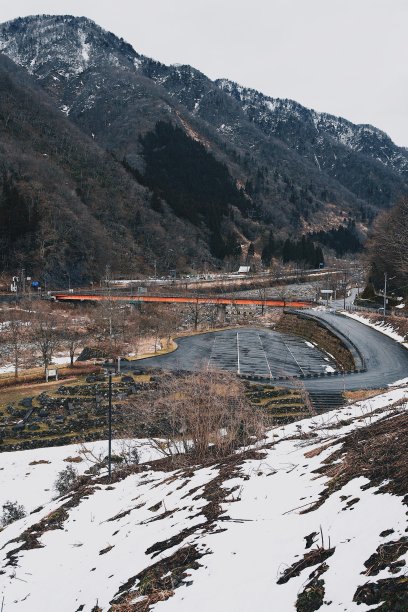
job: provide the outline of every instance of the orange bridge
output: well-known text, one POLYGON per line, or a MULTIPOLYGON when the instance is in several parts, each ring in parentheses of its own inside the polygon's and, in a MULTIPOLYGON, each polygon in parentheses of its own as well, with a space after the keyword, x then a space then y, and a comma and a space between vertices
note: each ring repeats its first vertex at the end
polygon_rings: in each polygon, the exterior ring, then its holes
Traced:
POLYGON ((314 304, 309 301, 290 301, 266 299, 240 298, 205 296, 194 296, 128 295, 85 294, 61 293, 54 293, 53 298, 57 301, 82 302, 87 301, 91 302, 108 301, 119 301, 131 303, 173 303, 196 304, 223 305, 235 305, 239 306, 248 305, 254 305, 276 307, 309 308, 314 304))

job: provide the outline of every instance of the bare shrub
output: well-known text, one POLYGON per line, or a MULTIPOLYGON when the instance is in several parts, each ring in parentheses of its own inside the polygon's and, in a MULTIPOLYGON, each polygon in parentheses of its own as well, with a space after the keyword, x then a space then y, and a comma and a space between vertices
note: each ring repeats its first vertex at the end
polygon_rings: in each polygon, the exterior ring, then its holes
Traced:
POLYGON ((117 440, 116 442, 115 455, 120 458, 120 460, 125 466, 138 465, 140 462, 140 453, 137 442, 136 440, 117 440))
POLYGON ((254 442, 261 436, 264 430, 263 421, 263 412, 258 408, 254 408, 246 398, 243 384, 234 375, 224 372, 206 371, 179 376, 163 377, 154 393, 141 393, 132 404, 130 411, 130 431, 143 431, 162 454, 172 456, 182 454, 193 456, 195 460, 203 460, 209 456, 216 457, 223 456, 254 442))
POLYGON ((24 506, 18 504, 17 502, 8 501, 3 504, 2 508, 3 510, 2 515, 0 521, 1 526, 4 527, 26 516, 26 512, 24 506))
POLYGON ((60 496, 68 493, 75 487, 79 480, 79 476, 78 472, 72 465, 68 465, 68 466, 59 472, 55 482, 54 487, 60 496))

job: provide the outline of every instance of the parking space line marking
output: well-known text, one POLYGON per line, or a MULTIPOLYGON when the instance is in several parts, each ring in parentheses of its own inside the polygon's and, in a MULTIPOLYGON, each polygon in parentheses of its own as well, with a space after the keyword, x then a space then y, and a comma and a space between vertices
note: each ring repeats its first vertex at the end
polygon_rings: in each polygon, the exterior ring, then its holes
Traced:
POLYGON ((267 357, 266 352, 261 339, 259 332, 257 334, 263 351, 267 366, 269 371, 270 377, 272 380, 272 374, 271 370, 267 357))
POLYGON ((282 340, 290 354, 303 375, 305 374, 304 370, 303 370, 295 356, 283 338, 282 339, 282 340))
POLYGON ((237 349, 237 373, 240 374, 240 362, 239 345, 239 333, 238 331, 236 335, 237 349))
POLYGON ((207 365, 207 370, 209 369, 211 360, 212 358, 213 353, 215 344, 217 337, 215 334, 214 337, 210 354, 207 365))

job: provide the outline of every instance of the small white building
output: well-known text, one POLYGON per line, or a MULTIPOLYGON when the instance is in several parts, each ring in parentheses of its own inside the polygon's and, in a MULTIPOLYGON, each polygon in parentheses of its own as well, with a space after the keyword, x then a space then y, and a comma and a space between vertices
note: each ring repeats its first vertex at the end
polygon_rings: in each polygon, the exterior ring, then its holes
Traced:
POLYGON ((240 266, 238 271, 237 274, 248 274, 250 271, 250 266, 240 266))

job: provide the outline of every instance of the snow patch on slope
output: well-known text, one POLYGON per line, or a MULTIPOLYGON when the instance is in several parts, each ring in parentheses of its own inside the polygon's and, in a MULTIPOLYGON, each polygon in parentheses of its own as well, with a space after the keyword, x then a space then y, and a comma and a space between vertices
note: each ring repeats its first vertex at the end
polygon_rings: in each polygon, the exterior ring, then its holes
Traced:
MULTIPOLYGON (((367 479, 362 476, 352 479, 312 512, 301 514, 302 510, 318 501, 328 481, 326 476, 317 477, 316 472, 336 449, 340 449, 345 436, 393 414, 392 403, 406 399, 407 389, 396 389, 387 393, 348 407, 270 431, 262 456, 243 461, 238 474, 224 480, 220 486, 228 493, 212 529, 206 529, 204 488, 220 476, 221 465, 193 468, 187 471, 160 472, 147 469, 109 485, 101 482, 75 506, 70 509, 62 528, 47 532, 39 538, 43 547, 19 552, 17 566, 7 565, 7 554, 18 546, 12 539, 62 505, 62 500, 51 501, 41 511, 14 523, 0 533, 0 547, 3 569, 1 593, 5 594, 5 610, 12 601, 14 611, 72 612, 80 607, 90 611, 97 601, 104 612, 110 609, 110 603, 122 585, 147 567, 188 546, 195 546, 204 554, 197 569, 190 569, 170 599, 158 602, 152 609, 182 612, 206 612, 210 609, 228 612, 269 611, 273 602, 274 609, 284 612, 294 610, 297 597, 315 566, 304 570, 285 584, 276 584, 284 569, 305 554, 305 536, 316 532, 313 546, 334 547, 334 553, 326 562, 328 567, 324 575, 325 601, 331 601, 330 610, 349 611, 370 609, 352 602, 356 587, 366 582, 364 563, 380 544, 403 536, 406 520, 402 499, 388 493, 377 494, 377 487, 366 488, 367 479), (149 548, 159 542, 174 542, 157 556, 149 548), (385 538, 380 534, 391 527, 395 533, 385 538), (348 507, 347 500, 357 500, 348 507)), ((17 488, 18 484, 5 469, 2 485, 17 488)), ((51 480, 48 475, 36 481, 39 488, 51 480)), ((14 457, 16 474, 20 453, 11 453, 14 457)), ((387 569, 381 572, 380 578, 392 576, 387 569)))

